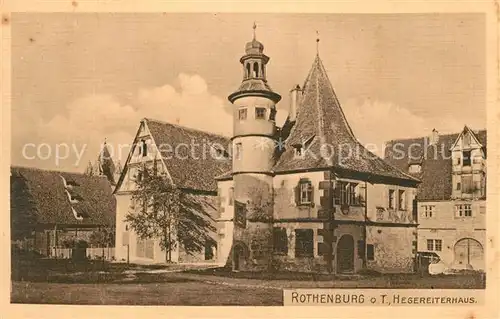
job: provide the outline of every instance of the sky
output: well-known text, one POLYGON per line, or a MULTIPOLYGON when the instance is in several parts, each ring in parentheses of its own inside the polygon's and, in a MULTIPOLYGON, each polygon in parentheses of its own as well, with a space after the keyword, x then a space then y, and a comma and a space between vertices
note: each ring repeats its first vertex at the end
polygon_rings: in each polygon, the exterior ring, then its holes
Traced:
MULTIPOLYGON (((230 136, 232 132, 232 115, 227 96, 237 89, 242 79, 242 67, 238 60, 244 53, 245 44, 252 39, 254 21, 257 39, 264 44, 264 53, 270 57, 267 69, 268 84, 284 98, 278 105, 277 121, 280 125, 287 116, 290 88, 303 83, 316 55, 316 38, 319 33, 319 53, 348 121, 358 139, 363 143, 375 144, 380 153, 384 142, 392 139, 426 136, 435 128, 441 133, 458 132, 466 125, 474 129, 486 128, 486 58, 485 18, 480 14, 319 14, 139 13, 14 13, 12 17, 12 147, 11 160, 14 165, 83 172, 89 161, 95 161, 104 139, 112 146, 131 144, 142 118, 148 117, 230 136)), ((115 151, 113 155, 124 163, 128 149, 122 147, 122 152, 115 151)))

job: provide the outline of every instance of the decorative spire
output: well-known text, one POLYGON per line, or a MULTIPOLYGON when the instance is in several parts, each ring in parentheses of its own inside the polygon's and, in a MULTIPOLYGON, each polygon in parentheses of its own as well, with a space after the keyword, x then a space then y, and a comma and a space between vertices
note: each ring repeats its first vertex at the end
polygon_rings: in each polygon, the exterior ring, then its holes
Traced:
POLYGON ((253 40, 256 40, 256 30, 257 26, 255 21, 254 20, 253 29, 253 40))
POLYGON ((317 35, 316 39, 316 43, 317 55, 319 55, 319 44, 320 40, 319 35, 319 31, 316 30, 316 35, 317 35))
POLYGON ((85 175, 89 176, 93 176, 94 174, 94 169, 92 164, 90 160, 89 160, 85 173, 85 175))

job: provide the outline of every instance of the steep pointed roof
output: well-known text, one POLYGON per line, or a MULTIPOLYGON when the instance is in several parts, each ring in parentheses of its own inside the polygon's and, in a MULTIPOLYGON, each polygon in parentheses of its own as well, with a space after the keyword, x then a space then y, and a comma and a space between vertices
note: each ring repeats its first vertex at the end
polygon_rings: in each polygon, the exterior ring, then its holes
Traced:
POLYGON ((366 174, 372 176, 379 176, 418 182, 415 178, 400 171, 372 153, 359 143, 348 123, 319 55, 317 55, 303 87, 303 93, 296 122, 285 144, 285 151, 280 157, 273 170, 278 173, 335 167, 338 172, 343 171, 366 174), (303 149, 307 149, 304 155, 299 157, 295 155, 294 145, 302 145, 303 149))

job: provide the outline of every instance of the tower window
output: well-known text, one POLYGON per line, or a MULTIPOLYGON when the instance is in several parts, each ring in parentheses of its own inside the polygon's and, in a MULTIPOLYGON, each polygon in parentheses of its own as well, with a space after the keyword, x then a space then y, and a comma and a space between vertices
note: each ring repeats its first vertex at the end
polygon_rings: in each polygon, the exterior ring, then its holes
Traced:
POLYGON ((240 108, 238 114, 239 121, 240 120, 246 120, 247 118, 247 109, 245 108, 240 108))
POLYGON ((265 119, 266 117, 266 109, 262 107, 256 107, 255 112, 255 118, 258 119, 265 119))
POLYGON ((257 62, 254 62, 253 69, 253 74, 254 72, 253 76, 255 77, 259 77, 259 66, 257 62))
POLYGON ((276 111, 275 109, 271 109, 270 116, 270 118, 268 118, 272 121, 275 121, 276 111))
POLYGON ((236 143, 235 146, 235 157, 236 159, 240 159, 241 158, 242 150, 242 143, 236 143))
POLYGON ((250 77, 251 72, 251 68, 250 63, 247 63, 246 66, 246 72, 245 77, 248 78, 250 77))

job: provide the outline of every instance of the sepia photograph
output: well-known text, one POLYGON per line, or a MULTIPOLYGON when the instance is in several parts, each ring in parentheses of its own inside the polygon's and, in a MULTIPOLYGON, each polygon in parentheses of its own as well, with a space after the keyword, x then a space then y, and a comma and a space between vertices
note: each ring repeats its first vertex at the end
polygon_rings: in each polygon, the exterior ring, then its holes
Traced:
POLYGON ((14 12, 9 15, 11 49, 10 172, 10 303, 17 304, 211 306, 356 305, 360 304, 456 306, 484 303, 488 266, 487 208, 489 204, 488 146, 493 147, 487 127, 487 34, 485 13, 403 13, 93 12, 14 12))

